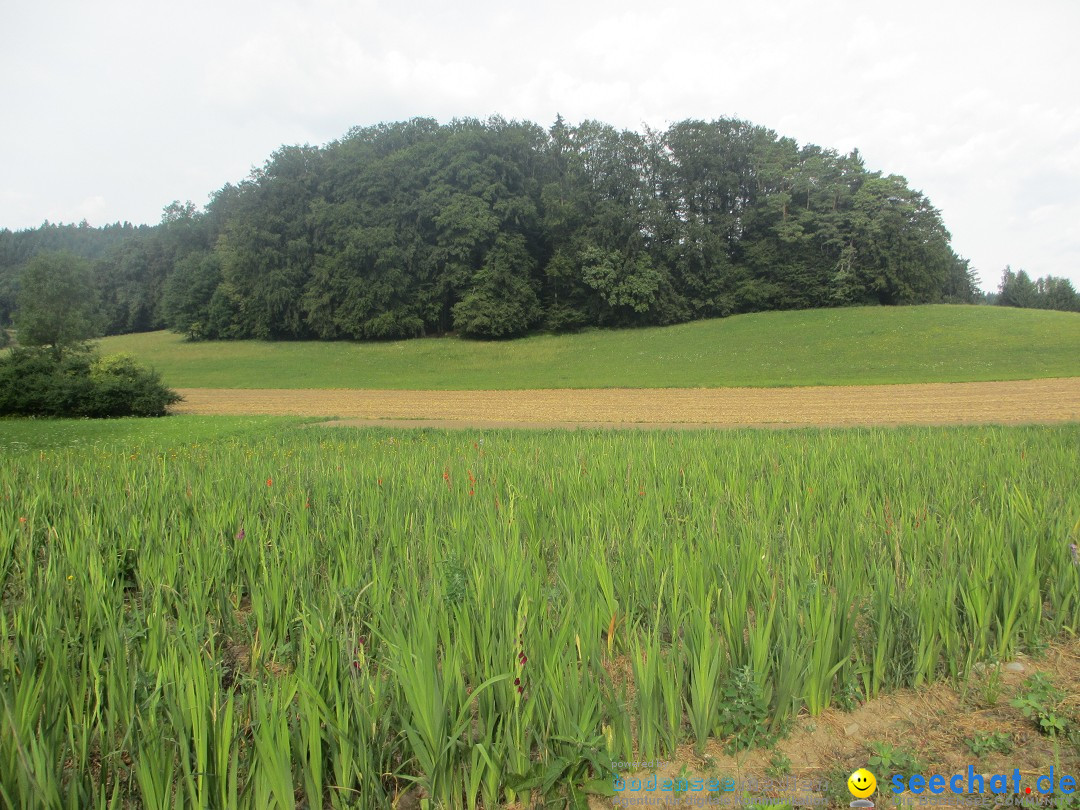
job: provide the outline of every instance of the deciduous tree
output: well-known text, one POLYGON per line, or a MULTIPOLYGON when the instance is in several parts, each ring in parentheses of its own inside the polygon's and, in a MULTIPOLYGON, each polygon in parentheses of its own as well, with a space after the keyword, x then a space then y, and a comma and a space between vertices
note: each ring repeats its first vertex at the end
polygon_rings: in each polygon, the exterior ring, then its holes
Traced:
POLYGON ((69 347, 86 341, 100 334, 99 312, 90 279, 88 262, 70 253, 42 253, 31 259, 20 279, 20 288, 17 301, 16 324, 19 343, 24 346, 49 346, 58 358, 69 347))

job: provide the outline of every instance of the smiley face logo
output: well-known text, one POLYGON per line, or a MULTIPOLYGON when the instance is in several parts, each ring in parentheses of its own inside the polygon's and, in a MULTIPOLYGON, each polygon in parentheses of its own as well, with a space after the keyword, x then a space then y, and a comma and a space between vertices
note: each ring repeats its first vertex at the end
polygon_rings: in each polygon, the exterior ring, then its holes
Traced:
POLYGON ((872 795, 876 789, 876 778, 870 771, 864 768, 860 768, 851 774, 848 780, 848 787, 851 794, 858 799, 865 799, 872 795))

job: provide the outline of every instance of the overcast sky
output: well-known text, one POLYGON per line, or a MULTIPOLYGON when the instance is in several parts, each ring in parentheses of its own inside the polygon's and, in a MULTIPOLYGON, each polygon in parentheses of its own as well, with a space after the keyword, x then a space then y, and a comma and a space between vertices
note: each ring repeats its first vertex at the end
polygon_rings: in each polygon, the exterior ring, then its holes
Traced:
POLYGON ((356 126, 420 116, 524 118, 548 126, 559 112, 572 124, 591 117, 623 128, 662 127, 679 120, 737 116, 795 138, 846 152, 858 146, 870 169, 903 175, 942 211, 956 251, 973 262, 986 288, 995 288, 1005 264, 1039 275, 1067 276, 1080 288, 1080 102, 1080 3, 1076 0, 986 1, 758 0, 751 2, 512 2, 371 2, 356 0, 171 2, 0 0, 0 151, 0 227, 19 228, 70 221, 154 223, 173 198, 204 205, 213 190, 242 179, 283 143, 325 144, 356 126))

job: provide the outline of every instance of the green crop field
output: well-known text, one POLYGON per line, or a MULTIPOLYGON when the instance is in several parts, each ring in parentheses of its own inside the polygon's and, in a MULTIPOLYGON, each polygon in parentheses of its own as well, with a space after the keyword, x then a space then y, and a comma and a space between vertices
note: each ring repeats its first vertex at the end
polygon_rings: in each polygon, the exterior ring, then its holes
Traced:
POLYGON ((974 381, 1080 376, 1080 314, 1012 309, 1007 307, 942 306, 880 307, 761 313, 661 328, 590 332, 568 336, 536 336, 508 342, 486 342, 441 338, 380 343, 272 342, 188 343, 179 335, 162 332, 106 338, 101 342, 104 352, 129 352, 160 370, 169 385, 180 387, 255 388, 504 389, 622 387, 693 387, 831 385, 974 381))
POLYGON ((383 808, 414 784, 436 807, 485 807, 611 791, 611 761, 649 759, 716 738, 738 749, 771 739, 797 711, 816 715, 847 694, 864 696, 967 673, 976 662, 1041 649, 1051 638, 1080 629, 1080 569, 1069 554, 1080 514, 1080 427, 686 433, 335 431, 283 421, 187 419, 182 432, 136 421, 77 440, 83 423, 22 422, 0 448, 0 805, 7 807, 383 808))
POLYGON ((222 416, 209 419, 184 416, 172 416, 166 419, 124 418, 118 419, 44 419, 0 418, 0 450, 37 449, 122 444, 128 447, 181 445, 227 437, 260 436, 286 426, 296 425, 305 421, 294 417, 250 416, 222 416))

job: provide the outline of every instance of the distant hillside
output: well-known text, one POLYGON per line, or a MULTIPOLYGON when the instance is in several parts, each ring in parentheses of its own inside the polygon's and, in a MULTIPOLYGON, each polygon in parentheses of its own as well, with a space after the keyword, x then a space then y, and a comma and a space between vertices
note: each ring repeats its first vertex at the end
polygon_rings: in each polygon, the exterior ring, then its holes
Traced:
POLYGON ((245 181, 219 189, 203 211, 176 201, 166 209, 162 223, 98 253, 99 235, 72 228, 70 233, 0 231, 0 326, 11 313, 18 271, 29 250, 55 243, 96 260, 94 269, 107 335, 165 328, 208 339, 393 339, 454 333, 479 338, 506 338, 538 331, 568 332, 579 328, 663 325, 751 312, 872 304, 974 303, 979 295, 969 264, 954 253, 939 211, 903 178, 867 169, 857 150, 844 155, 738 119, 688 120, 642 134, 589 120, 572 127, 559 118, 551 127, 493 117, 484 121, 419 119, 356 129, 326 146, 283 146, 245 181))
POLYGON ((509 342, 479 342, 450 337, 379 343, 321 342, 189 342, 166 332, 108 338, 102 341, 104 352, 128 351, 157 368, 171 386, 239 388, 510 389, 614 387, 695 387, 828 385, 995 380, 1080 376, 1080 314, 992 307, 938 305, 896 308, 868 307, 753 314, 666 327, 589 332, 568 336, 535 336, 509 342))

